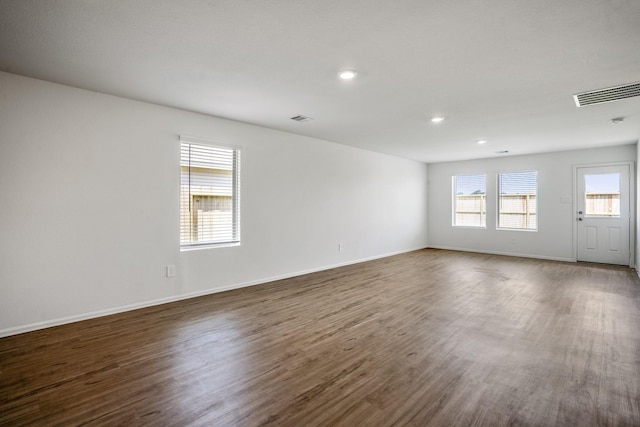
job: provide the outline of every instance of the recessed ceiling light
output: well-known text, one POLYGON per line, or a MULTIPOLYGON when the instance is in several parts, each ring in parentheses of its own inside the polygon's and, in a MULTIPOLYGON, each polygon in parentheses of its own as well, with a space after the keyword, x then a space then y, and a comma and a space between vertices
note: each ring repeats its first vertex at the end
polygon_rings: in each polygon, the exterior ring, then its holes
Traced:
POLYGON ((354 70, 340 70, 338 74, 339 78, 343 79, 344 80, 349 80, 354 79, 357 75, 358 73, 354 70))
POLYGON ((442 122, 445 118, 444 116, 435 116, 431 118, 431 121, 434 123, 438 123, 442 122))
POLYGON ((487 143, 487 140, 480 139, 482 140, 477 140, 476 142, 481 145, 487 143))
POLYGON ((616 124, 622 123, 624 121, 624 117, 616 117, 611 119, 611 123, 616 124))

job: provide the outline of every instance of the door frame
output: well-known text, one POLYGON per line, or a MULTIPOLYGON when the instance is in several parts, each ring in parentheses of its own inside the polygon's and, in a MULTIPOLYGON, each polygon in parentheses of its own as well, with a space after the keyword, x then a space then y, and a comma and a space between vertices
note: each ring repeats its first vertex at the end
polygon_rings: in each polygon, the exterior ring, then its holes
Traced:
POLYGON ((578 196, 577 191, 578 189, 577 176, 579 168, 618 166, 629 166, 629 231, 630 235, 629 242, 629 252, 630 256, 629 263, 629 268, 635 268, 636 228, 636 203, 635 180, 635 162, 631 161, 622 161, 620 162, 599 163, 591 164, 581 164, 573 165, 573 174, 572 178, 573 184, 573 203, 572 207, 573 221, 573 261, 577 262, 578 247, 578 223, 577 219, 578 203, 578 196))

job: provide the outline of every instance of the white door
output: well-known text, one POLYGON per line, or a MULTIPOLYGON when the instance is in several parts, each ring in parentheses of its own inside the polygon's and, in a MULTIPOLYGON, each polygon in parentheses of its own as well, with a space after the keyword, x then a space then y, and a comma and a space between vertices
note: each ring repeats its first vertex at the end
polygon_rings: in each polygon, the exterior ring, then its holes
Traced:
POLYGON ((628 164, 609 166, 577 167, 577 218, 578 224, 577 231, 577 260, 590 262, 625 265, 630 265, 630 168, 628 164))

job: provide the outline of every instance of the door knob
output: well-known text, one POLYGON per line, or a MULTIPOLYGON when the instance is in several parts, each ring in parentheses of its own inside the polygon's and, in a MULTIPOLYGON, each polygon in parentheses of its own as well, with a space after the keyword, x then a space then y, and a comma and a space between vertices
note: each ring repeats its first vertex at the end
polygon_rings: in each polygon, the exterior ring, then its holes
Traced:
POLYGON ((583 221, 583 218, 580 217, 576 219, 578 219, 578 221, 583 221))
POLYGON ((583 214, 583 211, 578 211, 578 214, 581 214, 579 215, 583 214))

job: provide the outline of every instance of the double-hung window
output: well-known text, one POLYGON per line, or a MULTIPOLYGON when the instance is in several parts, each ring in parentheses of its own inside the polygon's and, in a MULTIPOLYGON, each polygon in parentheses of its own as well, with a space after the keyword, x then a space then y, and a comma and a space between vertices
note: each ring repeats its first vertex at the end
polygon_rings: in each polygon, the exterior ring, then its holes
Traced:
POLYGON ((478 175, 462 175, 453 177, 453 225, 467 227, 486 227, 486 175, 480 174, 478 175))
POLYGON ((498 173, 498 228, 509 229, 520 229, 537 230, 537 171, 526 171, 520 172, 498 173))
POLYGON ((239 185, 240 149, 215 146, 203 139, 181 136, 180 145, 180 245, 182 250, 198 247, 209 247, 221 245, 239 244, 240 240, 239 209, 239 185))

